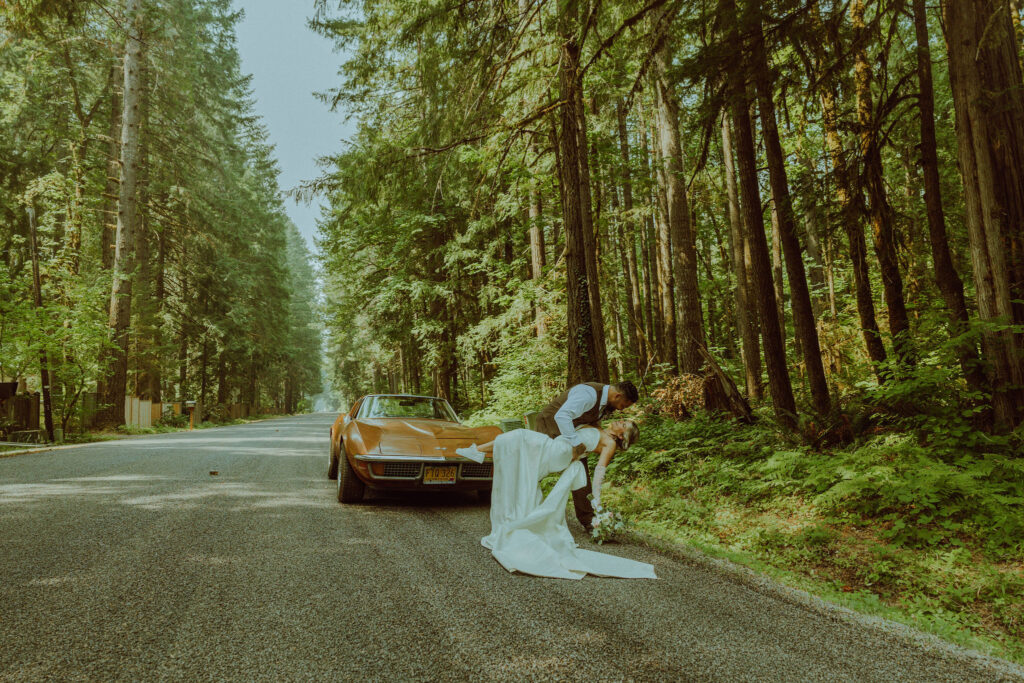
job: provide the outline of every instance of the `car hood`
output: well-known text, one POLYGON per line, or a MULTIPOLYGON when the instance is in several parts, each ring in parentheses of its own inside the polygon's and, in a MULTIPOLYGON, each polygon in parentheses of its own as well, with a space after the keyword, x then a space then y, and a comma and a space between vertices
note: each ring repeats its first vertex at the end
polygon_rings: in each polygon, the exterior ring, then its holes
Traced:
POLYGON ((453 449, 473 443, 480 443, 492 440, 500 430, 492 427, 467 427, 456 423, 436 420, 420 419, 388 418, 386 419, 358 419, 355 423, 367 452, 400 455, 415 455, 456 457, 453 449))

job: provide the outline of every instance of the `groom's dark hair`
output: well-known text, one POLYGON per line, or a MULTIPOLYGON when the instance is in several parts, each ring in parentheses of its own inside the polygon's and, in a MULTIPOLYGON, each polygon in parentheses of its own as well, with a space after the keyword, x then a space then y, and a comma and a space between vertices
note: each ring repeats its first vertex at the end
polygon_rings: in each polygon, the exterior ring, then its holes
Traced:
POLYGON ((618 383, 614 385, 617 390, 621 392, 630 403, 635 403, 638 399, 639 396, 638 391, 634 384, 630 381, 626 380, 618 383))

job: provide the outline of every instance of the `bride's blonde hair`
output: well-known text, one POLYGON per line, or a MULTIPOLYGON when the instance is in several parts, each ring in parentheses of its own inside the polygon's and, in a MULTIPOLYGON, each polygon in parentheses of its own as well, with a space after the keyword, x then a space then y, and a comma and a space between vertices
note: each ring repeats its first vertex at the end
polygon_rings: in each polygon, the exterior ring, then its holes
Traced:
POLYGON ((639 439, 639 430, 638 425, 633 421, 628 419, 624 419, 621 421, 626 423, 627 427, 621 439, 617 440, 622 451, 625 451, 639 439))

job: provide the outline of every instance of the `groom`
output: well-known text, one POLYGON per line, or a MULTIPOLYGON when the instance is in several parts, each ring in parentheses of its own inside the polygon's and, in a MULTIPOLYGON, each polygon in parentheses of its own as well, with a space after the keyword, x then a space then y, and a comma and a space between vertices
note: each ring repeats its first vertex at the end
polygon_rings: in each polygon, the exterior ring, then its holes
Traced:
MULTIPOLYGON (((564 435, 574 447, 574 455, 581 455, 587 450, 576 432, 577 426, 590 425, 600 428, 600 421, 616 410, 623 410, 634 404, 638 397, 638 391, 631 381, 624 381, 611 385, 589 382, 575 385, 552 401, 538 413, 533 429, 553 438, 564 435)), ((587 532, 591 531, 594 512, 587 495, 591 489, 591 476, 587 459, 581 458, 587 478, 586 486, 573 491, 573 500, 576 516, 587 532)))

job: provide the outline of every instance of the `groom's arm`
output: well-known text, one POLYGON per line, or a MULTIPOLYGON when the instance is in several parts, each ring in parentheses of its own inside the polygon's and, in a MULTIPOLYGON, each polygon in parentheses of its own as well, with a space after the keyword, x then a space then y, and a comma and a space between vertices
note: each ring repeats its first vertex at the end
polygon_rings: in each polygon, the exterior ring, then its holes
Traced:
POLYGON ((596 405, 598 398, 597 393, 593 388, 583 384, 578 384, 571 388, 565 402, 554 416, 554 420, 562 436, 566 437, 574 449, 574 453, 579 454, 578 452, 583 446, 582 439, 578 436, 573 420, 581 416, 596 405))

